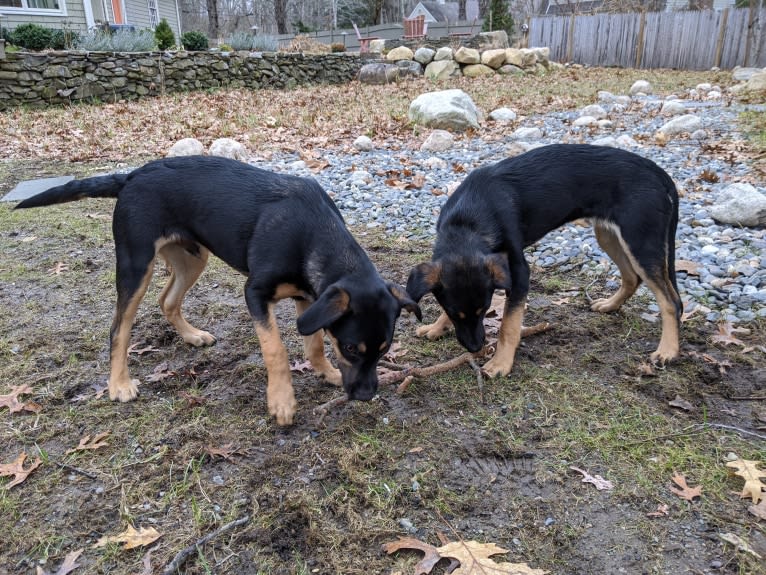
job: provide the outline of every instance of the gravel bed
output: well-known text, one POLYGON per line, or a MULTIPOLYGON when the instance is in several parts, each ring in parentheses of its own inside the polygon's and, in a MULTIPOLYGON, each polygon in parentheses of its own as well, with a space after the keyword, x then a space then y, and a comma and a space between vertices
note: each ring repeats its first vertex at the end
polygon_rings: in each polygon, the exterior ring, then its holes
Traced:
MULTIPOLYGON (((677 277, 687 312, 696 308, 710 321, 744 322, 766 317, 766 231, 762 228, 738 228, 715 223, 706 209, 721 189, 749 176, 749 167, 742 163, 730 163, 723 153, 716 156, 703 150, 703 145, 743 138, 736 131, 736 117, 744 108, 713 101, 684 100, 688 113, 701 117, 705 131, 694 138, 673 138, 664 146, 655 145, 653 135, 669 118, 656 113, 664 102, 651 96, 634 98, 629 106, 600 102, 612 125, 607 127, 572 126, 581 113, 574 111, 527 117, 508 125, 497 139, 490 141, 478 138, 458 139, 450 150, 436 154, 417 150, 390 150, 381 146, 368 152, 323 151, 322 157, 330 166, 315 175, 297 155, 278 154, 256 165, 267 169, 316 178, 330 193, 350 225, 381 229, 397 238, 433 239, 438 212, 455 186, 475 167, 498 161, 521 148, 561 142, 598 143, 601 138, 627 136, 635 141, 622 147, 654 160, 674 178, 682 195, 675 258, 697 263, 697 275, 679 271, 677 277), (516 128, 537 127, 543 136, 533 141, 516 141, 514 134, 516 128), (706 170, 719 176, 716 183, 705 182, 700 177, 706 170), (421 179, 422 187, 404 187, 414 176, 421 179)), ((588 275, 612 289, 617 289, 618 271, 598 245, 590 227, 570 224, 554 231, 526 250, 530 264, 542 268, 588 275)), ((659 311, 655 303, 650 311, 659 311)))

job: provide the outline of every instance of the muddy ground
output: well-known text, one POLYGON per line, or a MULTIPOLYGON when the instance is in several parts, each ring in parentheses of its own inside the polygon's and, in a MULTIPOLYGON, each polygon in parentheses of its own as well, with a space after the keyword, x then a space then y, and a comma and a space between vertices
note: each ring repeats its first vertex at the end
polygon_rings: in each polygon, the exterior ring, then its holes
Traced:
MULTIPOLYGON (((165 271, 160 267, 134 327, 130 369, 143 382, 136 402, 116 405, 102 395, 108 374, 108 333, 114 303, 111 202, 103 199, 20 213, 0 204, 0 395, 14 386, 30 384, 38 412, 0 410, 0 463, 9 462, 22 452, 43 462, 22 484, 0 491, 0 573, 56 572, 69 552, 84 549, 74 573, 160 573, 179 551, 232 520, 250 519, 205 543, 187 558, 180 572, 235 574, 325 574, 412 573, 420 553, 384 554, 380 545, 405 535, 438 545, 440 538, 496 543, 509 552, 496 558, 559 574, 747 574, 765 573, 766 526, 746 509, 753 502, 739 497, 744 480, 729 474, 725 462, 732 457, 764 461, 766 427, 766 363, 762 350, 710 343, 718 328, 695 315, 683 324, 683 357, 664 369, 649 370, 647 362, 659 339, 659 324, 642 317, 652 298, 642 290, 618 314, 591 313, 586 299, 603 296, 608 276, 595 278, 535 269, 526 325, 550 321, 552 329, 524 340, 510 378, 480 382, 469 366, 414 382, 402 395, 386 386, 372 402, 338 406, 320 421, 312 409, 340 394, 305 369, 292 373, 300 409, 294 427, 278 428, 265 412, 265 367, 242 296, 243 278, 215 260, 189 295, 184 308, 191 322, 216 334, 217 345, 199 350, 185 345, 162 317, 156 302, 165 271), (99 538, 126 530, 153 527, 162 535, 154 544, 126 550, 117 542, 94 548, 99 538), (691 503, 670 492, 677 472, 703 494, 691 503), (104 448, 68 453, 83 437, 109 431, 104 448), (585 482, 572 465, 614 483, 610 492, 585 482), (723 541, 722 535, 735 534, 750 544, 750 553, 723 541), (668 404, 677 398, 687 402, 682 409, 668 404)), ((354 233, 386 277, 404 284, 411 266, 431 255, 428 243, 401 241, 355 228, 354 233)), ((432 365, 463 353, 453 337, 430 343, 415 338, 416 319, 401 318, 396 337, 402 353, 389 360, 402 365, 432 365)), ((282 332, 294 364, 304 359, 291 304, 279 305, 282 332)), ((748 347, 766 346, 763 324, 752 324, 750 333, 737 335, 748 347)), ((433 321, 439 312, 430 296, 423 301, 426 320, 433 321)), ((51 166, 34 177, 72 172, 72 167, 51 166)), ((6 167, 5 188, 22 174, 6 167)), ((441 561, 432 572, 444 574, 447 563, 441 561)))

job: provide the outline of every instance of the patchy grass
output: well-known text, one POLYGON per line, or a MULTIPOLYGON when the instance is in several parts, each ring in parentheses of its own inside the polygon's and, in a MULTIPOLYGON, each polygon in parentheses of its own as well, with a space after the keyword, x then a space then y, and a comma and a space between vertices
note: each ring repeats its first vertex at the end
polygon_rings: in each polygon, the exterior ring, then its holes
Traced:
MULTIPOLYGON (((242 296, 243 278, 215 260, 189 294, 185 308, 190 320, 218 336, 215 347, 198 349, 185 346, 163 319, 156 303, 163 278, 161 265, 137 317, 132 339, 146 353, 130 355, 131 373, 143 381, 137 401, 118 405, 99 395, 108 374, 108 333, 115 298, 109 200, 92 200, 20 213, 0 203, 0 395, 14 385, 31 384, 40 413, 11 413, 0 407, 0 464, 23 452, 44 462, 25 482, 7 491, 0 478, 1 566, 10 573, 55 572, 67 553, 84 547, 77 573, 142 573, 146 549, 125 550, 117 543, 94 549, 98 537, 120 533, 129 525, 156 528, 163 536, 150 548, 154 573, 162 570, 179 551, 234 519, 248 515, 251 521, 199 548, 184 566, 184 573, 335 574, 412 572, 418 557, 407 553, 385 556, 379 544, 406 534, 437 544, 438 535, 496 543, 510 551, 506 559, 557 573, 765 573, 762 561, 721 541, 718 534, 736 533, 762 554, 766 551, 766 531, 739 497, 743 481, 726 473, 729 454, 763 462, 763 399, 763 354, 709 344, 716 327, 694 317, 683 328, 683 358, 649 375, 644 366, 659 337, 659 326, 640 317, 652 297, 641 292, 617 314, 590 313, 586 296, 602 297, 600 283, 573 273, 533 270, 533 297, 525 323, 551 322, 554 329, 524 340, 511 377, 484 382, 481 394, 473 371, 466 367, 415 382, 402 395, 383 387, 375 400, 338 407, 319 424, 311 409, 339 393, 307 373, 294 373, 299 412, 294 427, 278 429, 265 413, 265 368, 242 296), (670 493, 676 471, 704 489, 701 500, 689 503, 670 493), (109 431, 106 448, 68 453, 83 436, 109 431), (571 465, 614 482, 614 491, 596 491, 571 465), (164 362, 173 374, 155 383, 147 379, 164 362), (677 396, 689 402, 691 412, 669 406, 677 396), (208 449, 226 447, 229 457, 211 456, 208 449), (667 516, 649 516, 666 504, 667 516)), ((0 121, 21 135, 16 143, 0 129, 0 148, 18 158, 0 162, 2 192, 23 178, 69 173, 85 175, 157 155, 177 138, 191 135, 208 139, 222 135, 212 116, 265 153, 280 146, 344 146, 361 132, 383 134, 402 145, 415 136, 405 119, 409 98, 431 86, 405 83, 394 88, 328 87, 285 93, 217 93, 172 97, 136 104, 6 113, 0 121), (104 117, 118 123, 118 142, 100 137, 104 117), (286 109, 300 108, 317 128, 288 119, 286 109), (84 130, 84 143, 56 127, 70 124, 84 130), (45 162, 34 142, 40 141, 55 157, 45 162), (101 161, 64 165, 87 156, 101 161)), ((529 114, 591 103, 598 88, 624 94, 635 79, 648 77, 660 91, 704 81, 724 82, 726 74, 571 69, 556 83, 545 77, 503 82, 459 82, 485 109, 508 104, 529 114)), ((411 266, 431 255, 427 241, 404 242, 363 228, 352 230, 385 276, 403 284, 411 266)), ((433 364, 463 353, 453 336, 432 342, 414 338, 415 318, 400 319, 396 338, 408 352, 397 361, 419 365, 433 364)), ((280 323, 292 360, 302 360, 302 341, 295 329, 292 305, 279 305, 280 323)), ((763 325, 754 323, 747 344, 766 346, 763 325)), ((422 302, 427 321, 437 318, 438 308, 430 295, 422 302)))

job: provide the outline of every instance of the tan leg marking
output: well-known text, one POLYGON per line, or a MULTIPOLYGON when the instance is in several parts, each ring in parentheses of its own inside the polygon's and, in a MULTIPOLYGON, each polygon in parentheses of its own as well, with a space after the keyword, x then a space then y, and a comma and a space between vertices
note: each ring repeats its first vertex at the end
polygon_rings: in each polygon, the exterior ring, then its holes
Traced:
POLYGON ((432 324, 425 325, 421 326, 416 329, 416 335, 419 337, 426 337, 431 340, 437 339, 448 333, 452 328, 452 323, 446 313, 443 311, 436 321, 432 324))
POLYGON ((110 375, 108 383, 109 396, 111 400, 118 400, 122 402, 130 401, 137 398, 139 379, 130 379, 127 362, 131 328, 134 322, 137 310, 145 294, 152 276, 154 264, 153 259, 149 265, 140 285, 128 303, 121 317, 116 314, 113 323, 113 333, 110 352, 110 375))
MULTIPOLYGON (((323 338, 324 330, 320 330, 308 336, 304 336, 304 351, 306 359, 310 361, 315 372, 331 384, 337 386, 342 385, 342 377, 340 371, 331 364, 324 354, 324 347, 323 338)), ((308 301, 295 299, 295 303, 296 311, 299 316, 312 304, 308 301)))
POLYGON ((516 307, 510 310, 506 309, 501 323, 497 347, 494 356, 483 366, 483 370, 489 377, 506 376, 511 372, 513 365, 516 351, 520 342, 524 309, 524 302, 520 302, 516 307))
POLYGON ((640 283, 640 279, 634 268, 630 258, 624 250, 621 239, 615 231, 606 225, 599 223, 594 223, 594 231, 599 244, 619 268, 621 276, 621 284, 619 289, 612 297, 595 300, 591 306, 591 310, 601 312, 612 312, 618 310, 626 300, 634 294, 640 283))
POLYGON ((272 302, 269 306, 268 324, 264 325, 255 321, 255 327, 259 340, 268 375, 267 398, 268 413, 275 416, 278 425, 292 425, 297 406, 292 385, 288 355, 285 347, 281 340, 274 312, 274 306, 272 302))
MULTIPOLYGON (((597 231, 597 236, 599 243, 616 263, 621 271, 623 283, 620 289, 608 302, 617 298, 622 291, 630 292, 625 299, 633 293, 638 285, 637 278, 635 287, 630 291, 631 284, 625 281, 629 273, 624 270, 629 266, 633 276, 639 278, 644 281, 654 294, 660 309, 662 328, 661 340, 656 351, 651 354, 650 359, 655 362, 664 363, 677 357, 680 351, 679 336, 679 321, 676 315, 676 307, 674 302, 680 302, 680 298, 670 280, 668 271, 667 260, 663 261, 663 271, 661 277, 651 277, 648 273, 638 262, 616 227, 601 223, 594 226, 597 231), (601 243, 602 239, 598 234, 609 236, 606 246, 601 243), (614 255, 610 249, 616 253, 619 246, 619 255, 614 255)), ((603 309, 597 311, 612 311, 603 309)))
POLYGON ((185 295, 196 282, 206 265, 209 253, 205 248, 200 248, 200 255, 196 256, 188 252, 181 245, 169 243, 163 246, 158 252, 171 267, 171 275, 159 298, 159 303, 165 317, 174 326, 185 342, 197 347, 215 344, 216 338, 208 332, 193 327, 182 315, 181 306, 185 295))

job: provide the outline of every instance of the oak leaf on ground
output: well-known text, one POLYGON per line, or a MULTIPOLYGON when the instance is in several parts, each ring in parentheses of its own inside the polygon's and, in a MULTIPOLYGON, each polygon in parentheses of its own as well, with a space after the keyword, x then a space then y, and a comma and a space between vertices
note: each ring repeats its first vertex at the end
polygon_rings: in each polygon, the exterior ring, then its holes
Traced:
POLYGON ((719 536, 721 539, 735 546, 737 550, 745 552, 750 554, 757 559, 761 559, 761 555, 754 550, 746 541, 737 535, 732 533, 720 533, 719 536))
POLYGON ((570 466, 570 469, 579 473, 583 475, 582 483, 590 483, 594 485, 598 490, 613 490, 613 484, 599 475, 592 476, 587 472, 574 466, 570 466))
POLYGON ((426 556, 415 566, 414 575, 427 575, 441 559, 453 559, 459 561, 459 566, 451 573, 455 575, 546 575, 546 571, 531 568, 524 563, 495 562, 490 556, 509 552, 493 543, 480 543, 476 541, 466 541, 448 542, 438 548, 416 539, 405 537, 401 537, 396 541, 384 544, 383 548, 389 555, 401 549, 416 549, 422 551, 426 556))
POLYGON ((83 450, 95 450, 109 445, 108 441, 105 441, 105 438, 110 435, 110 431, 106 431, 93 436, 87 435, 81 438, 77 446, 73 448, 66 450, 65 454, 69 454, 83 450))
POLYGON ((710 340, 714 343, 720 343, 726 345, 734 344, 745 347, 745 343, 737 338, 735 334, 742 334, 746 335, 750 333, 750 329, 737 327, 728 322, 723 322, 718 325, 718 334, 712 336, 710 340))
POLYGON ((735 469, 734 474, 745 479, 745 483, 741 494, 741 498, 745 498, 750 497, 754 504, 758 504, 760 500, 764 497, 763 492, 766 488, 766 484, 761 481, 762 478, 766 478, 766 470, 761 470, 757 468, 760 462, 756 461, 738 459, 726 463, 726 466, 735 469))
POLYGON ((683 499, 690 501, 698 497, 701 497, 702 491, 702 487, 700 486, 692 487, 688 486, 686 479, 683 475, 677 473, 672 477, 672 481, 681 489, 671 487, 670 491, 683 499))
POLYGON ((28 385, 25 384, 17 386, 12 386, 9 394, 0 395, 0 407, 8 407, 11 413, 17 412, 25 410, 35 412, 39 412, 41 409, 40 405, 32 401, 24 402, 19 401, 19 396, 23 394, 29 394, 33 393, 33 388, 28 385))
MULTIPOLYGON (((75 563, 84 550, 85 549, 81 549, 68 553, 65 558, 64 561, 59 568, 53 575, 66 575, 81 565, 75 563)), ((36 567, 36 575, 52 575, 39 566, 36 567)))
POLYGON ((24 451, 13 462, 6 464, 0 464, 0 477, 13 475, 14 479, 3 487, 9 489, 14 486, 19 484, 26 480, 27 478, 42 462, 39 457, 35 459, 31 466, 25 469, 24 464, 27 455, 24 451))
POLYGON ((118 535, 110 536, 102 536, 92 547, 102 547, 110 543, 124 543, 123 549, 128 549, 148 545, 157 540, 162 535, 152 527, 135 529, 132 525, 128 524, 127 529, 118 535))
POLYGON ((755 505, 748 506, 748 511, 753 515, 762 519, 766 520, 766 499, 762 499, 759 504, 755 505))

